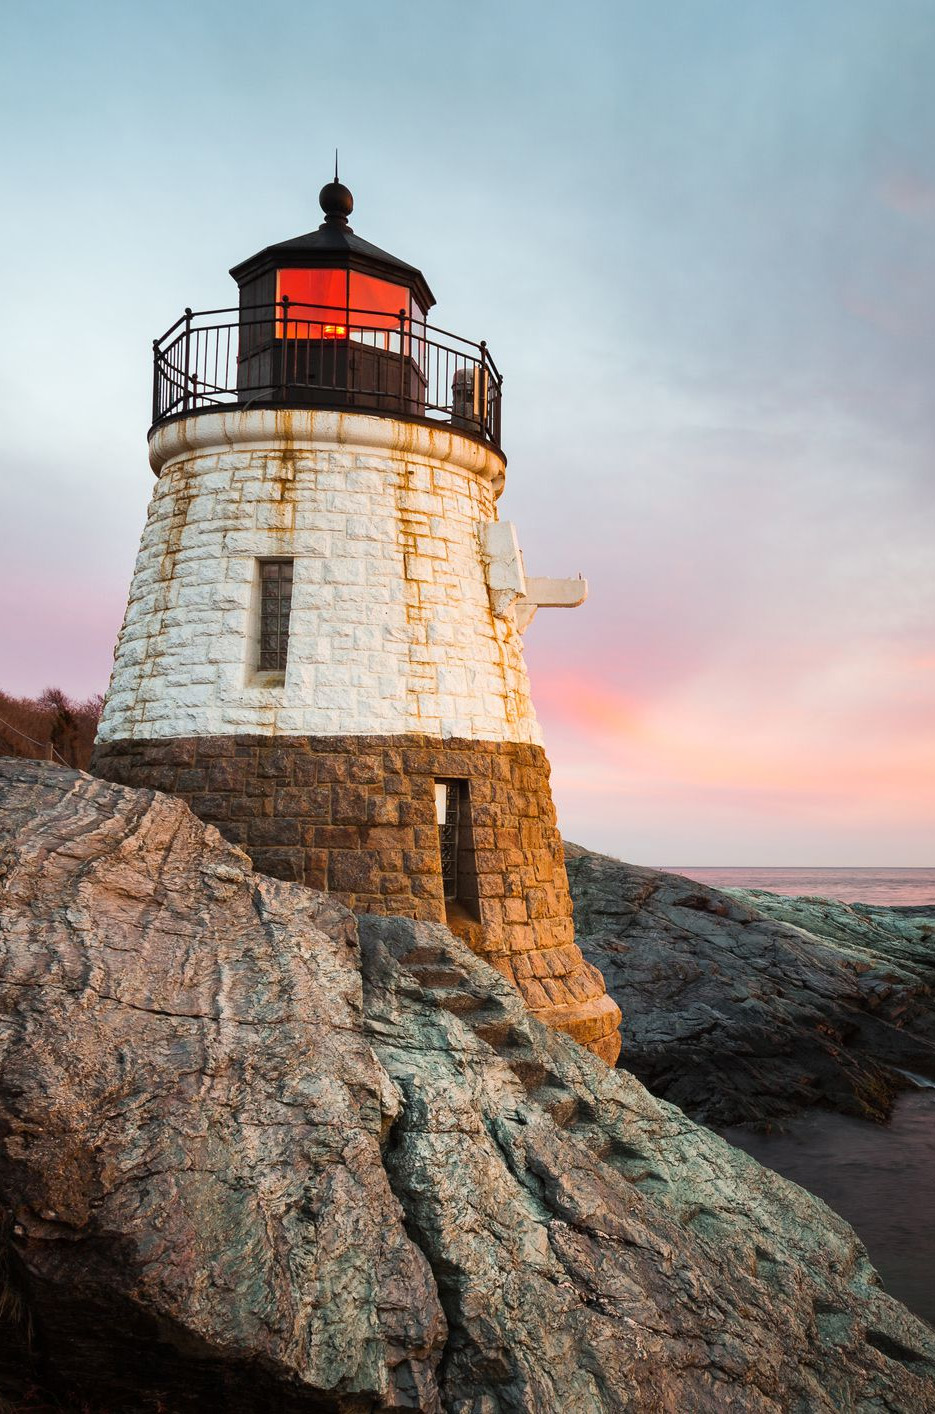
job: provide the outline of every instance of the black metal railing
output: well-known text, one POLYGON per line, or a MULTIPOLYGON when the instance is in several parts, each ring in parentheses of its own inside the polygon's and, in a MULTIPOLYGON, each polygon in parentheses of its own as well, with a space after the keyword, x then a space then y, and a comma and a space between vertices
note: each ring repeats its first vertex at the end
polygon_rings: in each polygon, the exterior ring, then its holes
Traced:
POLYGON ((502 379, 483 341, 477 345, 404 314, 303 305, 285 299, 273 305, 194 312, 189 309, 154 345, 153 426, 171 418, 227 407, 303 406, 365 411, 446 423, 496 447, 500 445, 502 379))

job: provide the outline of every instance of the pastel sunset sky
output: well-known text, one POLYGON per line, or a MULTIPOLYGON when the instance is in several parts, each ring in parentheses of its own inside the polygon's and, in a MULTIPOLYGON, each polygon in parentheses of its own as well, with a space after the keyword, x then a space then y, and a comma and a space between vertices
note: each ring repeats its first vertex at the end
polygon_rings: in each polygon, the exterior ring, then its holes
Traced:
POLYGON ((228 267, 265 245, 313 228, 335 144, 355 200, 354 229, 423 269, 438 298, 435 323, 488 342, 504 375, 504 443, 510 466, 500 513, 517 524, 531 574, 586 574, 592 596, 575 612, 541 611, 526 635, 528 659, 565 835, 641 864, 931 865, 935 859, 935 8, 930 0, 590 0, 569 8, 522 0, 352 0, 344 5, 306 0, 37 3, 7 8, 2 49, 5 318, 0 350, 0 689, 32 695, 53 682, 77 697, 104 690, 151 485, 144 441, 150 417, 151 343, 183 310, 232 304, 228 267))

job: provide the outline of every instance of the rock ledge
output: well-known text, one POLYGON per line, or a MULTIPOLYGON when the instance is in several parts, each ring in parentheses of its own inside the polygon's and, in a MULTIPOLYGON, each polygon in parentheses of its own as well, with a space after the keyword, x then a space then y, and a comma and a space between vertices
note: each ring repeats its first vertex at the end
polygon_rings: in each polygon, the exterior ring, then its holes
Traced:
POLYGON ((37 1382, 70 1408, 106 1411, 449 1411, 454 1414, 644 1411, 921 1411, 935 1409, 935 1335, 883 1292, 853 1231, 818 1201, 763 1169, 527 1013, 516 990, 440 925, 374 918, 357 921, 326 897, 263 878, 179 801, 36 763, 0 762, 0 1260, 4 1274, 0 1391, 15 1402, 37 1382))

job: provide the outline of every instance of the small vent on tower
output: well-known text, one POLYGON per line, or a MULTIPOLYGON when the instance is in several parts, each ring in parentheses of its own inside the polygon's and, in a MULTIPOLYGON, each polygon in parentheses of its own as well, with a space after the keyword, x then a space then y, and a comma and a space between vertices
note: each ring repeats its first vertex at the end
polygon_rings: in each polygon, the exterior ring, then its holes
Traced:
POLYGON ((258 670, 262 672, 284 672, 287 662, 293 579, 293 560, 259 560, 260 588, 259 640, 258 670))

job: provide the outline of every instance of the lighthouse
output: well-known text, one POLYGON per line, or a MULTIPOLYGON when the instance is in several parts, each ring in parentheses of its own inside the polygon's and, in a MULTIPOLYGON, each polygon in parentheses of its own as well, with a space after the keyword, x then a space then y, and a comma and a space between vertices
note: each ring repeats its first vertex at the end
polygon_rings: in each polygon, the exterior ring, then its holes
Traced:
POLYGON ((336 175, 321 191, 322 224, 305 235, 269 246, 230 270, 240 292, 236 308, 184 314, 154 345, 153 417, 148 446, 155 482, 91 765, 105 779, 177 793, 266 873, 332 893, 357 913, 394 914, 445 923, 518 987, 531 1011, 613 1063, 619 1051, 619 1010, 574 942, 572 909, 541 734, 524 665, 521 634, 541 606, 575 606, 586 597, 585 581, 527 577, 514 527, 496 514, 507 466, 501 445, 502 378, 489 349, 429 324, 434 297, 421 271, 359 237, 349 223, 354 199, 336 175))

